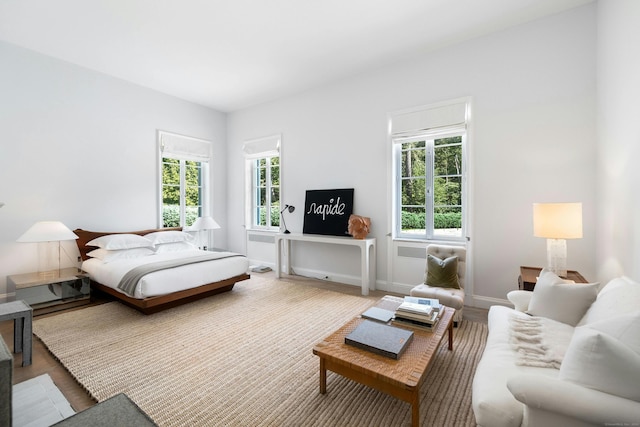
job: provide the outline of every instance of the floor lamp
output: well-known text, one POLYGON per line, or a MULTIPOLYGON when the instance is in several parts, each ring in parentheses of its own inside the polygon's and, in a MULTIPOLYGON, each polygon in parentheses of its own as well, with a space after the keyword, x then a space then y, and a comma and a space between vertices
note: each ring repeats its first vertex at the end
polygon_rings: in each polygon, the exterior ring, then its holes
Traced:
POLYGON ((284 228, 285 229, 283 233, 286 234, 290 234, 290 232, 287 228, 283 213, 285 212, 285 210, 291 213, 295 211, 295 206, 289 205, 285 205, 285 206, 280 212, 280 214, 284 228))
POLYGON ((62 241, 78 239, 78 236, 74 233, 61 222, 57 221, 42 221, 35 224, 31 227, 21 236, 17 240, 17 242, 38 243, 38 273, 43 276, 48 277, 58 277, 60 270, 60 242, 62 241))

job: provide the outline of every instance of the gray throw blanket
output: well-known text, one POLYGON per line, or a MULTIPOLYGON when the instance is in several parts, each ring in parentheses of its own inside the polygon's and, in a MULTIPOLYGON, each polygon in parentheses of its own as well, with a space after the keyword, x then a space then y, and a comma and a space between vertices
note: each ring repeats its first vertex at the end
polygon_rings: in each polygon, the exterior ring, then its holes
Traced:
POLYGON ((192 257, 177 259, 160 261, 135 267, 124 275, 117 287, 129 295, 133 296, 140 280, 144 276, 152 272, 179 267, 185 265, 234 257, 239 257, 244 255, 220 252, 211 252, 192 257))

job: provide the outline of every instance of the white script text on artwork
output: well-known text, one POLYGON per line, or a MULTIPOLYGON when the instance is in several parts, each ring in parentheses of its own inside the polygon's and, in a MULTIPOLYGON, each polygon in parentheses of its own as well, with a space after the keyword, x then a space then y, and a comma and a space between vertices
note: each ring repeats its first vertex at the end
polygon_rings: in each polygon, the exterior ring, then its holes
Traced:
POLYGON ((329 200, 329 203, 325 204, 316 204, 315 202, 311 203, 308 210, 306 214, 311 214, 322 215, 322 219, 325 220, 327 215, 336 216, 343 216, 346 205, 345 203, 340 203, 340 196, 335 200, 335 204, 333 198, 329 200))

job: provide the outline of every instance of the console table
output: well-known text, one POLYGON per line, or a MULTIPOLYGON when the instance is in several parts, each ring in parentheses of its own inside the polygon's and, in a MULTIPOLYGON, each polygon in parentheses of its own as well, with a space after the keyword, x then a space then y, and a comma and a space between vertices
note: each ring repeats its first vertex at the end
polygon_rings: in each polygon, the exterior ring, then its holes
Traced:
POLYGON ((376 255, 375 238, 355 239, 351 237, 331 236, 293 233, 289 234, 280 233, 275 235, 276 255, 276 276, 278 279, 281 275, 282 246, 286 244, 286 249, 288 256, 285 265, 285 272, 291 275, 291 241, 297 241, 323 243, 328 244, 356 246, 360 248, 361 256, 361 261, 362 295, 369 295, 369 288, 375 289, 376 255))

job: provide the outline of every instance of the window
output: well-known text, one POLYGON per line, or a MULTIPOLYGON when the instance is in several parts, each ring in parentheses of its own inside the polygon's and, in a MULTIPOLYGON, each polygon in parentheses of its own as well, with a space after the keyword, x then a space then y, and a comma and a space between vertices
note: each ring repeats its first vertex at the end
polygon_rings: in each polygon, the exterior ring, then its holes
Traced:
POLYGON ((466 127, 467 119, 467 104, 460 102, 398 114, 391 117, 391 128, 393 184, 393 199, 394 237, 419 240, 464 240, 466 219, 466 171, 465 156, 467 137, 466 127))
POLYGON ((208 170, 210 151, 210 142, 160 131, 159 136, 161 172, 160 182, 161 194, 161 209, 162 227, 187 227, 192 225, 198 217, 205 215, 207 196, 208 170))
POLYGON ((280 156, 280 135, 246 142, 243 148, 247 164, 247 217, 247 222, 252 225, 248 228, 275 231, 279 231, 280 221, 280 177, 281 173, 280 156))

